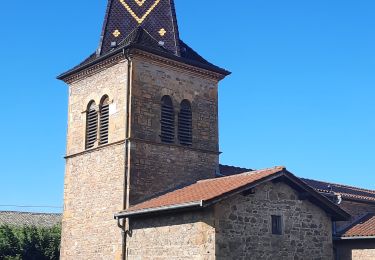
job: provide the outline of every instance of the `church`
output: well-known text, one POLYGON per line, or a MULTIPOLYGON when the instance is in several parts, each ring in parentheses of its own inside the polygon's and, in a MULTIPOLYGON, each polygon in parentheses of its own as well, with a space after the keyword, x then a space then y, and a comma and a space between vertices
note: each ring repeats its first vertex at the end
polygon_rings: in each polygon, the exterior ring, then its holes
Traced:
POLYGON ((180 39, 174 0, 109 0, 98 48, 85 61, 57 77, 69 86, 68 122, 64 195, 64 210, 62 224, 61 259, 226 259, 342 259, 375 260, 375 191, 299 178, 282 166, 256 170, 223 165, 219 164, 218 85, 230 72, 206 60, 180 39))

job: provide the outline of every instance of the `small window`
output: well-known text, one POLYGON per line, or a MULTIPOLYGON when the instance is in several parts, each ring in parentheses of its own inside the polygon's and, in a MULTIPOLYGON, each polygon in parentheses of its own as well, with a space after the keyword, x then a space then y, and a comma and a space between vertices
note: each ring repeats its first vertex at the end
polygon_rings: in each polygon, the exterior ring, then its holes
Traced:
POLYGON ((170 96, 164 96, 161 101, 161 133, 160 138, 161 136, 161 141, 165 143, 172 143, 174 142, 175 132, 175 128, 174 124, 175 120, 175 117, 172 100, 170 96))
POLYGON ((97 132, 98 118, 95 101, 91 101, 88 106, 87 108, 86 115, 86 149, 88 149, 93 148, 97 139, 97 132))
POLYGON ((179 116, 178 127, 178 135, 180 144, 188 146, 192 145, 192 111, 190 102, 187 100, 183 100, 181 103, 179 116))
POLYGON ((99 140, 99 144, 102 145, 107 144, 108 142, 109 121, 109 100, 108 96, 104 96, 102 99, 100 106, 100 127, 99 136, 100 136, 99 140))
POLYGON ((282 217, 280 216, 273 215, 271 216, 272 220, 272 234, 277 235, 282 235, 282 217))

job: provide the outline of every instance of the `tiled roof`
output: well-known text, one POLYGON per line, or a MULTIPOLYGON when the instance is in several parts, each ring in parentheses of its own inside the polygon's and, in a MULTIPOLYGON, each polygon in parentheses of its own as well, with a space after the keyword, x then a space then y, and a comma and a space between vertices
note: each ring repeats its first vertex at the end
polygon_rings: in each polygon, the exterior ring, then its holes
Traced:
POLYGON ((275 167, 262 170, 252 171, 225 177, 211 179, 199 181, 191 185, 176 190, 133 206, 127 210, 116 215, 117 218, 127 217, 132 216, 179 209, 193 208, 202 208, 213 204, 226 197, 252 188, 262 183, 279 178, 283 178, 291 183, 295 187, 303 192, 311 195, 310 199, 332 215, 335 219, 344 220, 350 216, 347 213, 315 191, 299 179, 289 172, 283 167, 275 167))
POLYGON ((345 238, 362 237, 375 237, 375 215, 374 213, 370 213, 361 218, 354 222, 342 231, 338 233, 340 234, 340 236, 345 238))
POLYGON ((343 199, 363 200, 368 201, 375 202, 375 191, 351 186, 332 183, 307 179, 302 178, 302 180, 312 187, 318 191, 322 193, 327 193, 325 194, 334 193, 339 194, 341 195, 343 199))
POLYGON ((7 211, 0 211, 0 226, 3 225, 27 226, 47 227, 51 227, 61 222, 62 214, 38 213, 23 212, 7 211))
MULTIPOLYGON (((300 179, 313 188, 317 191, 321 193, 329 195, 330 194, 340 194, 343 199, 362 200, 371 202, 375 202, 375 190, 371 190, 345 185, 314 180, 303 178, 300 179)), ((220 165, 220 175, 228 176, 238 174, 252 170, 249 169, 224 165, 220 165)))
POLYGON ((111 42, 119 42, 128 37, 136 27, 142 26, 157 42, 163 42, 166 49, 177 55, 179 54, 179 32, 178 28, 174 2, 173 0, 167 1, 142 1, 138 1, 109 0, 103 26, 99 49, 101 55, 102 55, 111 51, 111 42))
POLYGON ((109 0, 100 42, 98 49, 81 63, 70 70, 58 76, 58 79, 63 79, 104 59, 118 53, 125 49, 140 49, 161 56, 172 59, 218 73, 224 76, 231 73, 207 61, 195 51, 180 39, 175 9, 173 0, 169 1, 157 1, 152 5, 153 1, 147 2, 125 1, 109 0), (137 15, 144 14, 142 18, 137 15))
MULTIPOLYGON (((105 55, 112 55, 124 49, 131 48, 139 49, 153 53, 182 62, 205 69, 226 75, 231 73, 211 63, 206 60, 184 42, 180 40, 179 43, 181 49, 180 52, 180 56, 175 55, 169 50, 160 45, 158 41, 155 39, 146 31, 142 27, 138 27, 133 31, 115 47, 109 52, 105 55)), ((99 56, 95 53, 93 53, 81 63, 70 70, 58 76, 58 79, 63 79, 68 76, 80 70, 90 66, 96 63, 104 57, 103 55, 99 56)))
POLYGON ((137 211, 152 208, 163 207, 201 201, 208 201, 229 192, 242 187, 256 181, 282 171, 285 169, 281 167, 274 167, 276 168, 267 169, 234 176, 199 181, 196 183, 186 187, 166 194, 157 198, 142 203, 130 208, 128 211, 137 211))

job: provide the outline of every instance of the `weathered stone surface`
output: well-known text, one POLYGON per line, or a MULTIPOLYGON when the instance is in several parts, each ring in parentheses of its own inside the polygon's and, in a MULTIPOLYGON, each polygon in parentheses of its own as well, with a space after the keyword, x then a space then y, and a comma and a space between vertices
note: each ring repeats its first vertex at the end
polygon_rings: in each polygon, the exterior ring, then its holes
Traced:
POLYGON ((121 256, 121 231, 113 218, 114 214, 124 209, 124 192, 129 189, 129 199, 131 204, 138 202, 180 185, 215 176, 215 172, 218 168, 217 81, 190 71, 134 56, 132 64, 132 77, 128 78, 128 62, 124 59, 118 60, 113 64, 70 83, 69 90, 69 120, 68 124, 66 174, 65 181, 63 226, 61 259, 111 259, 121 256), (170 95, 174 103, 176 115, 176 126, 180 102, 186 98, 192 103, 193 121, 193 146, 185 147, 178 143, 176 127, 175 144, 161 144, 160 132, 161 98, 165 95, 170 95), (88 103, 93 99, 98 106, 103 95, 108 95, 110 100, 109 133, 109 144, 100 148, 97 142, 93 149, 85 150, 86 111, 88 103), (126 137, 127 118, 126 113, 127 102, 130 103, 130 131, 126 137), (125 188, 125 166, 129 162, 129 186, 125 188), (129 161, 126 157, 125 138, 129 138, 129 161), (131 80, 130 97, 127 101, 127 84, 131 80))
POLYGON ((131 235, 128 239, 128 253, 127 259, 131 260, 140 259, 144 260, 149 259, 167 260, 174 259, 215 260, 215 230, 213 227, 214 222, 212 212, 208 210, 204 212, 187 213, 161 217, 140 219, 132 221, 131 228, 131 235))
POLYGON ((109 143, 125 140, 125 108, 126 102, 125 98, 127 81, 127 62, 122 61, 95 74, 78 81, 71 83, 69 87, 69 101, 68 122, 67 145, 66 155, 71 155, 85 151, 86 112, 89 102, 93 100, 99 106, 101 100, 104 95, 108 95, 110 100, 110 108, 109 143))
MULTIPOLYGON (((195 74, 190 71, 152 62, 144 59, 134 58, 133 65, 134 75, 132 94, 132 137, 148 141, 160 143, 160 130, 161 100, 164 95, 171 96, 175 110, 175 122, 178 122, 178 114, 181 102, 185 99, 191 101, 193 116, 193 148, 218 152, 218 102, 217 81, 195 74)), ((177 131, 177 127, 175 127, 175 144, 178 144, 177 131)))
POLYGON ((121 233, 113 217, 115 213, 119 212, 123 209, 124 171, 124 145, 115 145, 95 152, 88 153, 67 160, 65 182, 64 215, 63 213, 62 233, 61 259, 113 259, 116 255, 121 254, 121 233))
POLYGON ((331 223, 330 217, 321 209, 310 202, 298 200, 298 194, 286 184, 280 183, 269 183, 255 188, 255 194, 246 196, 238 195, 220 202, 203 213, 195 212, 178 214, 161 217, 150 217, 146 219, 133 219, 132 224, 132 234, 128 239, 129 259, 241 259, 245 260, 258 259, 274 259, 333 260, 333 254, 331 223), (271 215, 281 215, 283 219, 283 235, 273 235, 271 228, 271 215))
POLYGON ((286 184, 280 183, 275 184, 270 183, 255 188, 255 194, 246 196, 238 195, 222 202, 216 205, 215 210, 216 234, 216 259, 305 259, 320 259, 324 260, 333 259, 332 233, 331 230, 332 225, 330 217, 321 209, 307 201, 298 200, 298 194, 286 184), (278 215, 282 216, 282 221, 283 235, 273 235, 271 225, 271 215, 278 215))
POLYGON ((82 80, 72 83, 69 87, 69 115, 67 145, 67 155, 74 155, 66 159, 66 166, 64 196, 64 209, 62 229, 61 259, 113 259, 121 254, 121 233, 112 215, 123 209, 123 204, 125 164, 125 147, 123 143, 112 144, 125 139, 125 100, 127 65, 124 61, 115 65, 82 80), (86 116, 85 111, 89 102, 94 99, 98 106, 103 95, 108 95, 111 101, 111 113, 109 123, 109 139, 110 145, 100 148, 96 147, 85 152, 85 136, 86 116))
POLYGON ((198 180, 213 177, 218 164, 218 155, 190 150, 176 146, 160 145, 137 142, 132 144, 131 155, 130 196, 130 200, 131 204, 135 204, 150 197, 153 197, 163 192, 177 187, 184 184, 189 184, 198 180))
POLYGON ((354 249, 352 253, 352 260, 374 260, 375 258, 375 249, 362 249, 364 250, 358 249, 354 249))
POLYGON ((165 64, 157 63, 136 56, 133 60, 133 84, 131 94, 131 150, 130 157, 131 161, 130 172, 130 204, 135 204, 148 198, 170 189, 202 179, 213 178, 219 165, 218 146, 218 110, 217 81, 180 68, 175 68, 165 64), (160 126, 161 114, 161 100, 164 95, 168 95, 172 98, 175 111, 175 142, 171 145, 162 143, 160 138, 161 130, 160 126), (191 147, 186 147, 179 144, 177 126, 180 104, 185 98, 192 103, 193 127, 193 143, 191 147))

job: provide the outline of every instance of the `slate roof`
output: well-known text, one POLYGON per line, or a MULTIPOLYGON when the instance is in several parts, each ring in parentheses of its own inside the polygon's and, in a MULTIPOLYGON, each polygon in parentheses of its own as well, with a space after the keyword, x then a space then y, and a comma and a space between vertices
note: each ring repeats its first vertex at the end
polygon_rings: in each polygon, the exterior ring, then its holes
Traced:
POLYGON ((229 75, 230 72, 211 63, 206 60, 185 43, 181 40, 179 41, 180 49, 180 57, 174 54, 159 44, 159 42, 155 39, 146 31, 142 27, 138 27, 109 52, 104 55, 99 56, 95 52, 78 65, 58 76, 57 78, 61 80, 81 70, 91 66, 104 59, 120 52, 125 49, 137 49, 152 53, 157 55, 184 63, 218 73, 224 75, 229 75))
POLYGON ((20 212, 10 211, 0 211, 0 226, 3 225, 27 226, 47 227, 51 227, 57 224, 61 223, 62 215, 63 214, 41 213, 20 212))
POLYGON ((139 1, 119 0, 108 0, 108 3, 105 17, 98 52, 102 55, 111 50, 111 42, 120 42, 129 36, 135 28, 142 26, 157 42, 162 41, 166 49, 179 56, 179 33, 175 5, 173 0, 164 1, 156 0, 139 1), (160 34, 161 30, 163 30, 164 34, 160 34), (118 32, 117 36, 114 32, 118 32))
POLYGON ((324 194, 337 193, 341 195, 343 199, 354 200, 359 200, 371 202, 375 202, 375 191, 351 186, 332 183, 325 182, 321 181, 306 179, 302 178, 303 182, 304 181, 318 191, 324 194))
POLYGON ((164 212, 179 209, 184 209, 201 208, 209 206, 219 201, 228 197, 250 189, 262 183, 280 178, 283 178, 301 191, 310 195, 308 198, 314 203, 317 204, 332 215, 334 219, 345 220, 350 216, 347 213, 318 193, 299 179, 289 172, 282 166, 272 168, 242 173, 230 176, 199 181, 193 184, 176 190, 155 198, 146 201, 131 207, 127 210, 116 215, 117 218, 143 215, 158 212, 164 212))
POLYGON ((362 237, 375 238, 375 213, 370 213, 366 215, 355 221, 343 230, 339 232, 340 236, 343 238, 356 238, 362 237))

